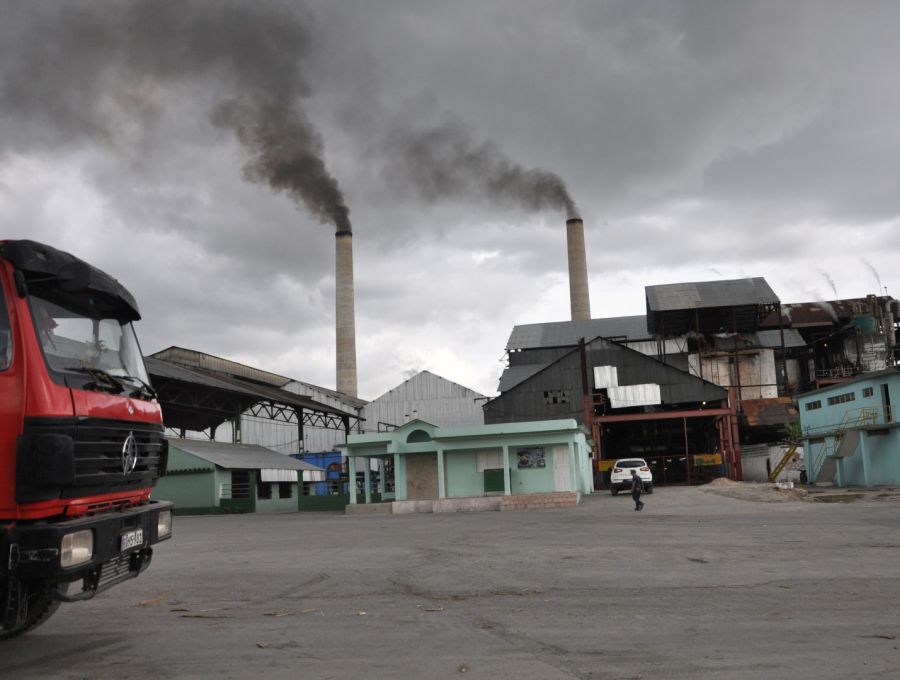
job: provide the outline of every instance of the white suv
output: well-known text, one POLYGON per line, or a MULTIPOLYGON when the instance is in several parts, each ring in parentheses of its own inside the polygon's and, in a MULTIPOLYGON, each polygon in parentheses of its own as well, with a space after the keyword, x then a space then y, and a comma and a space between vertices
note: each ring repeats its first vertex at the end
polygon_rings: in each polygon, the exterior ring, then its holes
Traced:
POLYGON ((616 460, 612 469, 610 481, 610 490, 612 495, 616 495, 620 490, 630 491, 632 484, 632 478, 631 471, 635 469, 642 480, 645 493, 652 493, 653 489, 653 481, 652 474, 647 463, 644 459, 636 458, 616 460))

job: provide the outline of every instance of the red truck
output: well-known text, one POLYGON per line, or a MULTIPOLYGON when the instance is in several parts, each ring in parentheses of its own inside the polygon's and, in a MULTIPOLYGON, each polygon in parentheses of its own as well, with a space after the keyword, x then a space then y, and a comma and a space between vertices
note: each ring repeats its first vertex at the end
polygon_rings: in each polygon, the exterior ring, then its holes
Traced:
POLYGON ((64 602, 83 600, 144 571, 152 559, 153 545, 172 536, 172 503, 150 500, 151 489, 165 469, 167 450, 160 405, 149 381, 132 323, 141 318, 134 298, 116 279, 67 253, 31 240, 0 241, 0 526, 0 640, 21 634, 43 623, 64 602))

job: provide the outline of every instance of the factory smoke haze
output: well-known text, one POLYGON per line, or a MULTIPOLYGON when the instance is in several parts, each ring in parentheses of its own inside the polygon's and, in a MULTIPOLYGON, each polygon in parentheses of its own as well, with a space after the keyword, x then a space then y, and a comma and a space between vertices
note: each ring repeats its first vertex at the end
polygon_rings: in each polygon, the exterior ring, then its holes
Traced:
MULTIPOLYGON (((139 0, 124 3, 74 2, 57 10, 29 11, 16 7, 28 29, 4 41, 0 103, 9 115, 46 125, 63 144, 100 143, 127 153, 135 140, 124 138, 122 130, 138 127, 138 136, 147 135, 162 111, 175 103, 178 86, 200 87, 213 91, 212 125, 232 130, 247 152, 244 177, 286 194, 323 222, 334 224, 337 231, 350 231, 350 211, 339 183, 326 165, 324 143, 304 107, 314 94, 304 70, 315 47, 305 15, 277 3, 204 2, 200 0, 168 3, 139 0), (38 42, 28 35, 42 35, 38 42)), ((467 125, 455 120, 423 129, 382 112, 386 118, 382 142, 374 145, 381 150, 390 183, 411 189, 425 202, 474 197, 528 211, 555 210, 577 218, 577 208, 561 177, 549 171, 518 165, 492 141, 478 141, 467 125)), ((45 129, 15 145, 46 144, 45 129)))
POLYGON ((396 126, 386 136, 382 145, 385 158, 389 159, 388 177, 400 187, 412 187, 419 199, 429 203, 452 198, 479 197, 488 201, 516 206, 527 211, 554 210, 561 212, 568 218, 579 217, 578 209, 565 184, 557 174, 537 168, 528 168, 514 162, 492 141, 477 141, 468 126, 456 120, 451 120, 435 126, 424 128, 396 126))
MULTIPOLYGON (((350 230, 349 212, 339 185, 326 166, 323 142, 302 106, 311 93, 302 69, 310 51, 311 36, 301 14, 274 3, 204 2, 198 0, 170 3, 139 0, 119 3, 97 2, 68 4, 56 11, 37 11, 24 18, 30 29, 5 42, 0 99, 4 110, 25 120, 36 118, 69 144, 98 142, 125 152, 122 131, 139 123, 139 135, 146 135, 163 109, 177 104, 176 89, 185 85, 213 91, 212 124, 233 130, 250 155, 243 172, 246 178, 285 192, 323 222, 333 223, 338 230, 350 230)), ((47 136, 44 132, 31 141, 36 144, 47 136)))
POLYGON ((555 4, 546 3, 328 0, 0 0, 0 238, 32 238, 68 250, 120 278, 141 302, 143 348, 150 354, 175 343, 331 389, 335 384, 335 325, 351 339, 349 274, 340 280, 345 318, 338 324, 336 246, 352 252, 360 398, 374 398, 424 369, 487 395, 496 394, 505 344, 513 326, 568 319, 643 315, 645 285, 763 276, 783 302, 862 298, 897 286, 890 279, 900 252, 900 196, 896 191, 896 159, 900 153, 900 88, 896 87, 898 3, 821 8, 815 3, 608 2, 555 4), (566 223, 584 216, 580 230, 566 223))

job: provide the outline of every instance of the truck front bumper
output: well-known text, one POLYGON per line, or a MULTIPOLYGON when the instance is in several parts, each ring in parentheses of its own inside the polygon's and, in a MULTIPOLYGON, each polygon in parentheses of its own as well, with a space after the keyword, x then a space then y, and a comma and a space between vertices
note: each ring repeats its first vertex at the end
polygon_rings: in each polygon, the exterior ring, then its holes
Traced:
POLYGON ((11 580, 43 579, 61 584, 55 594, 58 600, 69 601, 87 599, 118 583, 136 576, 148 567, 152 557, 152 546, 171 537, 171 531, 165 535, 159 535, 160 512, 172 512, 173 504, 167 501, 153 501, 147 504, 110 514, 53 522, 7 525, 4 529, 5 574, 11 580), (93 549, 89 560, 71 567, 63 567, 61 559, 64 535, 90 530, 93 540, 93 549), (66 594, 68 585, 81 580, 81 592, 66 594))

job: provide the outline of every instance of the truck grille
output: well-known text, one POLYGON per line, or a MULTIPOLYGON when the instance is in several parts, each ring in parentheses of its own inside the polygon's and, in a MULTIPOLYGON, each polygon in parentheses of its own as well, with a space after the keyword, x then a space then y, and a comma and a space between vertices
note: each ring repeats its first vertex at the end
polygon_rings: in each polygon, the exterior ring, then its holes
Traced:
POLYGON ((72 420, 35 418, 26 420, 25 431, 33 435, 49 434, 66 436, 72 439, 74 460, 74 481, 60 489, 60 497, 67 498, 151 487, 159 474, 166 447, 162 424, 157 424, 96 419, 72 420), (134 437, 136 461, 133 470, 126 471, 123 458, 123 448, 130 433, 134 437))

